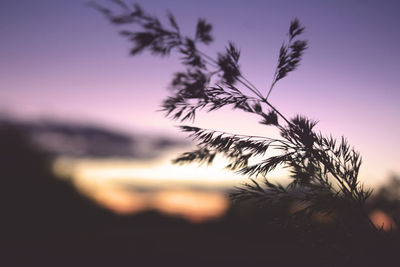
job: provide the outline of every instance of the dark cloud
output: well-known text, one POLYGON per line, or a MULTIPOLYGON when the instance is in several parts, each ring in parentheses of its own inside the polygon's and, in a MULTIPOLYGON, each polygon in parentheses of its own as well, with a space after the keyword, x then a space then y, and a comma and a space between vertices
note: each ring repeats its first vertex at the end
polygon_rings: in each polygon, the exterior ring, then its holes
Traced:
POLYGON ((3 119, 0 123, 3 127, 15 127, 21 130, 36 145, 55 156, 83 157, 100 158, 108 158, 112 157, 121 158, 147 158, 154 157, 164 150, 185 144, 183 142, 160 136, 149 136, 126 133, 120 131, 99 126, 94 126, 82 125, 57 121, 47 121, 43 122, 35 121, 24 122, 7 120, 3 119))

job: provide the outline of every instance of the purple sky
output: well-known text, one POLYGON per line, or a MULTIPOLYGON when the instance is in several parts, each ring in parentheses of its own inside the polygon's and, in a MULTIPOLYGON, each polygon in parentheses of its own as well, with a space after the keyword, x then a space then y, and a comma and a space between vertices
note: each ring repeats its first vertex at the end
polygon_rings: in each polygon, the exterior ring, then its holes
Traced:
MULTIPOLYGON (((204 48, 211 54, 222 50, 228 40, 232 40, 241 48, 242 56, 241 64, 244 75, 265 93, 271 81, 279 48, 285 37, 290 20, 297 16, 306 27, 305 38, 309 39, 309 48, 299 69, 278 83, 270 99, 284 114, 290 116, 300 113, 320 121, 318 129, 338 137, 344 134, 362 154, 364 161, 363 173, 364 180, 373 181, 384 178, 391 172, 400 173, 399 155, 400 75, 400 21, 398 17, 400 6, 398 1, 290 1, 154 1, 138 1, 145 10, 163 17, 168 9, 174 13, 185 34, 192 34, 198 17, 203 17, 213 23, 216 42, 209 48, 204 48)), ((73 0, 44 0, 32 1, 3 0, 0 11, 0 112, 32 118, 57 118, 102 124, 132 131, 160 131, 172 135, 177 133, 176 122, 165 119, 161 113, 156 111, 168 92, 166 88, 173 72, 182 69, 175 57, 162 59, 152 57, 147 54, 132 58, 128 56, 129 43, 118 35, 115 27, 109 24, 103 16, 93 9, 85 7, 85 1, 73 0)), ((215 114, 202 114, 199 118, 199 124, 208 128, 219 128, 246 133, 268 134, 269 130, 257 125, 257 119, 227 109, 215 114)), ((112 7, 109 1, 96 1, 112 7)))

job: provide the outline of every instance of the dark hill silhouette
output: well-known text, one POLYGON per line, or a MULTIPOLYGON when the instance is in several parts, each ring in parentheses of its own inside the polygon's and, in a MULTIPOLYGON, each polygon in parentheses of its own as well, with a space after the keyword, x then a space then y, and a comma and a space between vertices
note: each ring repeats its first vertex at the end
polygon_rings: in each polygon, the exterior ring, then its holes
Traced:
POLYGON ((272 206, 260 211, 256 203, 244 203, 232 206, 227 215, 220 220, 201 224, 193 224, 181 219, 164 216, 156 212, 152 211, 133 216, 118 216, 97 206, 89 200, 75 191, 74 187, 66 180, 57 179, 50 171, 52 157, 32 144, 20 128, 2 125, 0 129, 1 203, 0 252, 0 266, 200 266, 390 266, 397 258, 394 244, 400 240, 397 233, 384 238, 365 233, 356 233, 352 236, 348 236, 334 225, 324 224, 315 224, 310 228, 292 222, 293 218, 288 215, 289 203, 272 206), (345 257, 350 250, 352 258, 345 257))
POLYGON ((75 123, 69 123, 52 120, 44 121, 19 121, 7 119, 0 119, 0 125, 3 127, 10 127, 18 129, 25 134, 27 138, 42 149, 55 156, 85 157, 98 158, 108 158, 112 157, 123 158, 146 158, 156 156, 158 152, 172 147, 186 145, 188 143, 161 136, 147 136, 130 134, 99 126, 88 126, 75 123))

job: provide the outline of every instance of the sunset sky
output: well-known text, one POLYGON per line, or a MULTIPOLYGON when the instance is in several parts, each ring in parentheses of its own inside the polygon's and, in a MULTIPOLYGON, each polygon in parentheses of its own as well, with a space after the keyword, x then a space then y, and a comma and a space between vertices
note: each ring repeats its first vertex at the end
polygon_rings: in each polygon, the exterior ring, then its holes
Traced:
MULTIPOLYGON (((285 114, 290 117, 300 113, 319 121, 318 130, 337 137, 344 135, 363 155, 362 180, 367 182, 378 181, 385 178, 391 173, 400 173, 400 119, 400 34, 400 1, 369 1, 365 0, 325 1, 207 1, 157 1, 135 1, 149 12, 164 18, 167 10, 174 13, 185 34, 193 34, 198 17, 203 17, 213 24, 215 43, 203 49, 212 55, 223 50, 228 40, 232 40, 241 50, 241 67, 245 76, 265 94, 271 82, 280 46, 285 37, 290 21, 296 16, 306 28, 305 38, 310 42, 300 68, 278 83, 269 100, 285 114)), ((84 4, 88 1, 72 0, 3 0, 0 7, 0 114, 32 119, 44 118, 58 119, 103 125, 127 131, 146 133, 154 132, 174 136, 178 134, 177 122, 164 118, 164 114, 157 111, 161 102, 169 93, 167 88, 173 73, 182 69, 175 55, 161 59, 145 53, 136 57, 129 57, 129 43, 118 35, 118 30, 106 20, 102 14, 84 4)), ((198 122, 199 126, 250 134, 271 134, 270 130, 257 124, 258 119, 229 109, 209 114, 200 114, 198 122)), ((110 1, 93 1, 117 9, 110 1)))

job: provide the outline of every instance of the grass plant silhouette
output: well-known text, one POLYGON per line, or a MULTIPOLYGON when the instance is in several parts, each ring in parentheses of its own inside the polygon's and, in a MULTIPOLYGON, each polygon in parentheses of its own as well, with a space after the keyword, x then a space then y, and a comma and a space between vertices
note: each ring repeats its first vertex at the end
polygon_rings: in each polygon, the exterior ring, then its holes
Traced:
POLYGON ((165 26, 156 18, 147 14, 138 6, 131 8, 120 1, 113 0, 125 10, 119 15, 104 7, 92 4, 116 24, 135 24, 140 30, 121 32, 133 43, 132 54, 148 51, 156 55, 165 56, 174 51, 180 54, 186 71, 175 74, 171 86, 174 94, 163 102, 163 109, 169 117, 181 121, 194 120, 198 109, 213 111, 226 106, 258 116, 262 125, 275 128, 280 134, 280 138, 241 135, 182 125, 182 130, 190 134, 200 144, 197 150, 185 153, 174 161, 179 164, 194 162, 211 164, 217 154, 225 155, 229 169, 251 176, 249 183, 235 190, 231 196, 237 200, 230 208, 226 215, 219 220, 196 224, 150 211, 135 215, 121 217, 101 208, 77 192, 70 181, 58 180, 51 171, 53 157, 30 142, 26 128, 14 123, 0 123, 0 168, 2 177, 1 196, 1 266, 29 266, 33 264, 41 266, 162 266, 394 266, 399 266, 398 247, 400 236, 398 230, 386 233, 373 225, 367 215, 368 209, 380 209, 387 212, 400 210, 399 196, 396 192, 400 184, 398 178, 378 193, 370 203, 365 203, 371 192, 363 188, 358 179, 361 157, 348 144, 344 138, 337 140, 314 131, 315 123, 300 115, 288 120, 271 102, 271 94, 280 80, 298 67, 307 43, 299 38, 304 30, 297 19, 291 23, 287 42, 282 45, 276 70, 270 88, 264 91, 258 89, 245 78, 239 66, 240 52, 233 43, 228 44, 225 51, 212 58, 198 49, 200 44, 208 45, 212 42, 211 25, 201 18, 198 22, 194 38, 184 37, 174 17, 168 14, 169 26, 165 26), (271 182, 268 178, 269 171, 279 166, 287 167, 291 172, 291 184, 283 185, 271 182), (323 215, 327 215, 331 223, 319 223, 323 215), (271 150, 279 153, 273 157, 265 153, 271 150), (253 166, 249 162, 262 158, 253 166), (257 204, 265 204, 260 210, 257 204))
POLYGON ((132 43, 131 56, 147 51, 157 56, 166 56, 174 52, 179 54, 185 71, 175 73, 170 86, 174 94, 163 101, 162 109, 170 118, 183 122, 189 120, 194 122, 197 111, 204 109, 209 112, 228 106, 260 117, 260 123, 268 127, 275 127, 279 132, 281 138, 273 138, 265 136, 243 135, 184 125, 180 126, 181 130, 188 133, 197 143, 197 149, 183 154, 174 160, 174 163, 182 164, 194 162, 211 164, 217 154, 223 155, 228 161, 226 168, 250 177, 249 182, 238 188, 230 195, 235 200, 256 200, 260 202, 270 204, 288 201, 300 204, 295 216, 311 216, 316 213, 332 216, 338 225, 351 231, 365 227, 373 231, 380 231, 369 218, 365 208, 365 203, 372 191, 364 189, 358 178, 361 161, 361 155, 351 147, 344 137, 337 139, 313 130, 317 122, 300 115, 290 119, 283 115, 271 102, 271 95, 278 82, 299 66, 304 52, 307 48, 307 41, 300 38, 305 29, 297 19, 291 20, 287 39, 280 48, 277 65, 270 88, 264 92, 255 86, 244 76, 239 65, 240 51, 233 42, 229 42, 224 51, 212 57, 200 50, 199 45, 208 45, 213 42, 212 25, 202 18, 198 20, 194 37, 189 37, 182 34, 174 16, 168 13, 168 25, 163 24, 158 18, 147 13, 138 5, 131 7, 120 1, 112 1, 122 8, 123 12, 118 14, 107 8, 94 3, 90 4, 103 13, 113 24, 120 25, 130 24, 137 27, 133 30, 124 30, 119 32, 132 43), (289 169, 291 182, 287 185, 271 182, 267 175, 278 166, 289 169), (265 153, 271 150, 278 151, 279 155, 269 156, 265 153), (255 165, 248 163, 261 158, 255 165))

